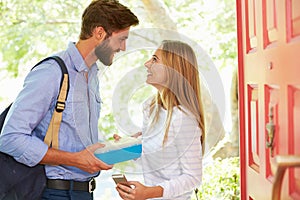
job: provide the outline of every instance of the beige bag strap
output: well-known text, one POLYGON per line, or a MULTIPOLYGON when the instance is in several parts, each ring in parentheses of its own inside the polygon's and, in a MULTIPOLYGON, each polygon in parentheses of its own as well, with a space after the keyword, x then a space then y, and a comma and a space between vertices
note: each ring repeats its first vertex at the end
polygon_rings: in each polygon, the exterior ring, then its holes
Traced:
POLYGON ((68 74, 64 74, 64 78, 63 83, 61 88, 56 106, 56 107, 52 116, 46 135, 44 139, 44 142, 50 147, 52 143, 52 148, 58 149, 59 146, 58 137, 60 126, 60 125, 62 118, 62 114, 65 107, 65 100, 67 96, 68 84, 68 74))
POLYGON ((48 146, 53 148, 58 149, 59 145, 59 140, 58 138, 60 126, 62 118, 62 114, 65 107, 65 102, 68 94, 69 86, 69 78, 67 69, 64 62, 60 57, 56 56, 52 56, 44 59, 36 65, 35 66, 46 60, 53 59, 58 63, 61 68, 63 76, 62 75, 61 82, 60 91, 57 100, 56 106, 53 113, 44 141, 48 146))

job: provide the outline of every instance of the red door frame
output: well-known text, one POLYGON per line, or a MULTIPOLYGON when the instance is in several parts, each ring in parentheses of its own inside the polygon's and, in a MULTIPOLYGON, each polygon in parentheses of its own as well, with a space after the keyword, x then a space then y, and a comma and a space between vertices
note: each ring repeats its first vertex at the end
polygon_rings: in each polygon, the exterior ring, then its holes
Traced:
MULTIPOLYGON (((238 87, 239 109, 239 121, 244 123, 239 123, 239 132, 244 134, 239 134, 240 136, 240 153, 239 151, 240 159, 240 196, 242 200, 246 199, 246 159, 245 161, 246 155, 245 148, 241 148, 246 145, 245 130, 245 116, 244 107, 245 103, 244 98, 244 87, 238 87)), ((243 62, 244 64, 243 55, 243 39, 242 24, 243 26, 242 19, 242 4, 240 0, 236 0, 236 6, 237 28, 237 32, 238 60, 238 85, 244 85, 244 79, 243 62)))

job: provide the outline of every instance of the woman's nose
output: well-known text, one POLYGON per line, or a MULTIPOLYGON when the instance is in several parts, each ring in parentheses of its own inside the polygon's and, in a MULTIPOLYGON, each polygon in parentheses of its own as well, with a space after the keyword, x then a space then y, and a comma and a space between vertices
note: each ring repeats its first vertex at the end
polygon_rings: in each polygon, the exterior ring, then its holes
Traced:
POLYGON ((147 69, 148 68, 150 67, 150 60, 149 60, 145 62, 144 65, 147 69))

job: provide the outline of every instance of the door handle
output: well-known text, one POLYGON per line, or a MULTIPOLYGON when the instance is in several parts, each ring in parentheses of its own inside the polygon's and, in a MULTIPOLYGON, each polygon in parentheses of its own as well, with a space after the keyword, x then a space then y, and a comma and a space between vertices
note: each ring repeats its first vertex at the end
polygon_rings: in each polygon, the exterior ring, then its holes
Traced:
POLYGON ((275 126, 273 120, 273 107, 270 107, 269 114, 269 121, 266 125, 267 135, 266 147, 269 148, 270 148, 271 154, 271 156, 273 156, 274 142, 275 130, 275 126))
POLYGON ((286 170, 287 169, 291 167, 300 167, 300 155, 293 155, 281 156, 279 155, 275 157, 275 161, 276 171, 273 184, 272 191, 272 200, 280 200, 281 190, 283 178, 284 174, 286 170))

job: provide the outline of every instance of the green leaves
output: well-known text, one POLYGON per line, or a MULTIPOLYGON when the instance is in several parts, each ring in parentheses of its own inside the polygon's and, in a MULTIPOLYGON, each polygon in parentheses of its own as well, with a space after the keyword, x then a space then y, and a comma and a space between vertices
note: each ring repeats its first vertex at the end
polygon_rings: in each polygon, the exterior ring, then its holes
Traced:
POLYGON ((220 158, 216 159, 210 163, 204 168, 203 173, 203 181, 201 186, 200 186, 198 194, 199 200, 204 200, 208 199, 221 200, 225 199, 228 200, 237 200, 241 198, 239 198, 240 192, 240 180, 239 157, 231 157, 221 160, 220 158))
POLYGON ((2 20, 0 24, 2 28, 0 35, 1 42, 0 47, 2 54, 2 59, 5 63, 4 71, 6 70, 15 77, 18 76, 20 66, 25 65, 30 66, 43 57, 66 48, 68 42, 72 37, 77 39, 80 29, 80 21, 83 4, 82 6, 83 1, 69 1, 57 0, 49 1, 41 0, 37 1, 25 0, 21 1, 13 0, 2 0, 0 10, 2 20))

